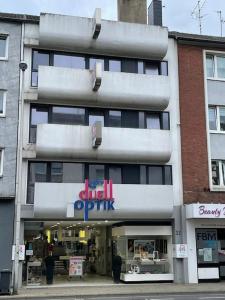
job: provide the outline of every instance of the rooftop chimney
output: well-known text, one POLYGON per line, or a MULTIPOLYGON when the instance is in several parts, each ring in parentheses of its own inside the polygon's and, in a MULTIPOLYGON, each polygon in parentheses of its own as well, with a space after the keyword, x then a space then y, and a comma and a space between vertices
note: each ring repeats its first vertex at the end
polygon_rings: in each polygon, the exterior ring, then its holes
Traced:
POLYGON ((118 14, 118 21, 134 23, 147 24, 147 0, 117 0, 118 14))
POLYGON ((152 1, 148 9, 148 24, 151 25, 155 25, 162 26, 162 0, 152 0, 152 1))

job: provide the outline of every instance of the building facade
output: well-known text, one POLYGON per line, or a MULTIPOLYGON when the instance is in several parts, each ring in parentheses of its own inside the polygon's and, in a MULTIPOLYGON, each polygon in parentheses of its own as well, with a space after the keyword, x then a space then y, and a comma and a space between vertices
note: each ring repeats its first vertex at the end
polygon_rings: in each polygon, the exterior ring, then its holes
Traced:
POLYGON ((0 247, 1 251, 0 262, 0 271, 4 269, 12 270, 12 249, 14 234, 14 220, 15 206, 16 184, 16 168, 17 146, 18 111, 19 99, 19 78, 20 74, 19 69, 21 37, 21 24, 11 19, 5 14, 0 14, 0 247))
POLYGON ((225 263, 225 217, 224 212, 225 208, 224 179, 224 145, 225 141, 224 134, 224 125, 225 85, 224 81, 225 75, 225 65, 224 38, 211 37, 176 33, 170 33, 178 42, 179 77, 181 132, 182 167, 183 179, 184 218, 186 218, 184 229, 188 246, 187 272, 186 282, 195 283, 202 280, 217 280, 224 279, 225 263))
POLYGON ((119 253, 123 260, 121 279, 126 282, 139 281, 169 281, 181 282, 183 278, 183 260, 173 255, 173 244, 182 244, 181 216, 182 198, 178 86, 178 66, 176 40, 168 38, 168 30, 164 26, 101 20, 101 11, 97 9, 93 18, 86 18, 49 14, 41 14, 39 23, 24 23, 23 58, 28 67, 24 73, 23 92, 24 107, 23 114, 23 143, 21 187, 18 197, 21 204, 20 225, 20 244, 26 244, 26 260, 19 268, 20 284, 45 284, 41 274, 45 259, 51 247, 56 263, 56 276, 53 280, 61 282, 66 275, 76 275, 72 267, 74 257, 85 257, 85 272, 89 274, 102 275, 111 275, 112 254, 119 253))

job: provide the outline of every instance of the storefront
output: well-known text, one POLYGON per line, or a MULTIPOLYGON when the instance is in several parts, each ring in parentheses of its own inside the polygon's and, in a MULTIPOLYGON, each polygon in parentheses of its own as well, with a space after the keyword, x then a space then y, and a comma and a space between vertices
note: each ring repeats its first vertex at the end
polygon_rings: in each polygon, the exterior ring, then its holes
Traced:
POLYGON ((50 255, 54 260, 53 284, 58 284, 68 282, 72 283, 82 280, 95 282, 97 280, 112 282, 112 256, 118 253, 122 259, 121 280, 125 282, 166 282, 174 280, 173 266, 172 239, 173 209, 173 190, 171 186, 165 186, 131 185, 113 184, 111 180, 98 180, 90 182, 86 179, 84 184, 56 183, 35 183, 33 218, 24 219, 24 242, 26 246, 26 256, 23 266, 23 283, 30 285, 46 284, 46 276, 48 272, 46 258, 50 255))
POLYGON ((211 281, 225 280, 225 205, 221 204, 191 204, 186 206, 187 230, 187 242, 189 249, 188 263, 189 267, 189 282, 196 282, 208 280, 211 281))

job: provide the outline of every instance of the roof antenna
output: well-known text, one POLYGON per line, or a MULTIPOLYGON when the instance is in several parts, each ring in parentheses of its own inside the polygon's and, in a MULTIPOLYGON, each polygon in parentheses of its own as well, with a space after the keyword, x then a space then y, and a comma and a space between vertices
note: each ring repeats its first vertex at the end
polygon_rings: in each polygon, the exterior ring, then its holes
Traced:
POLYGON ((222 11, 220 10, 218 11, 216 11, 219 16, 220 26, 220 30, 221 38, 223 35, 223 23, 225 23, 225 21, 222 16, 222 11))
POLYGON ((201 35, 202 33, 202 21, 203 17, 207 16, 205 15, 207 14, 203 15, 202 16, 202 11, 204 4, 205 6, 206 0, 198 0, 197 3, 194 8, 191 14, 195 19, 198 19, 199 25, 199 30, 201 35))

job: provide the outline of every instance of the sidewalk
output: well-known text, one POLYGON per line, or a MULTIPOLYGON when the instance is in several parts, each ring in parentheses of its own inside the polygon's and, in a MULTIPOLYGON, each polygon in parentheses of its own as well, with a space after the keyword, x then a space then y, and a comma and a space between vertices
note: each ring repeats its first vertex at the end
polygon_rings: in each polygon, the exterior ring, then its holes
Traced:
POLYGON ((80 297, 84 296, 109 295, 143 294, 153 294, 164 293, 168 294, 173 293, 179 294, 180 293, 200 293, 225 292, 225 283, 218 283, 185 284, 162 283, 152 284, 147 283, 145 284, 100 284, 100 283, 92 285, 83 283, 84 284, 77 284, 73 286, 69 285, 64 285, 58 286, 54 285, 50 286, 34 287, 23 288, 19 290, 19 294, 10 296, 0 296, 0 300, 3 299, 23 299, 51 297, 57 298, 58 297, 71 297, 76 296, 80 297))

